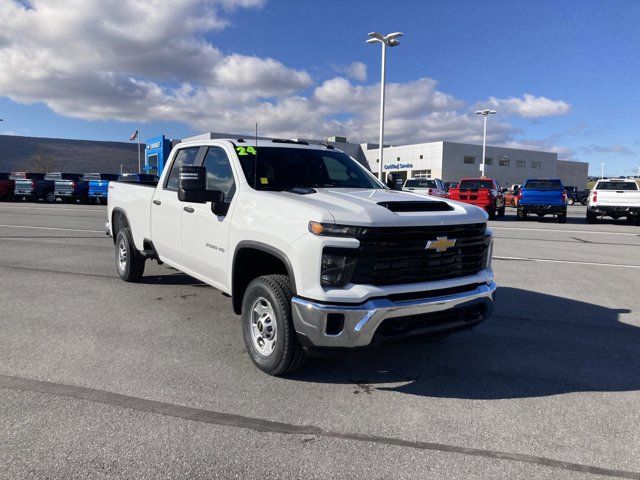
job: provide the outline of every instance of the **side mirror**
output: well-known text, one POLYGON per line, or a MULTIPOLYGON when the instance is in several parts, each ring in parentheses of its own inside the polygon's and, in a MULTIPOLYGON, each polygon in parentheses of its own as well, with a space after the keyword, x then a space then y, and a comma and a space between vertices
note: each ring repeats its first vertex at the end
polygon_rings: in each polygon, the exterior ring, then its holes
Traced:
POLYGON ((218 216, 226 215, 229 206, 224 201, 224 193, 217 190, 206 190, 206 168, 198 166, 182 166, 179 171, 179 179, 178 198, 180 202, 197 203, 204 203, 211 202, 211 211, 218 216))

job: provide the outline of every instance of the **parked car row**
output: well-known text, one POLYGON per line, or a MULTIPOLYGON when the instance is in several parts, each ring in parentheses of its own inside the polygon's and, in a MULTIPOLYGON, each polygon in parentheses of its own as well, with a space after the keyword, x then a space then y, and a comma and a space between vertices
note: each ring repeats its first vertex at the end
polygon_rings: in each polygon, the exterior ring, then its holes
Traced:
POLYGON ((614 219, 625 218, 629 224, 640 225, 640 187, 636 181, 622 178, 599 180, 592 190, 579 190, 575 187, 564 187, 560 179, 527 179, 522 185, 514 184, 507 188, 501 188, 496 180, 488 178, 465 178, 453 184, 444 184, 440 179, 410 179, 405 182, 403 190, 421 194, 440 196, 475 205, 486 211, 491 219, 504 215, 507 206, 517 208, 517 220, 525 220, 530 215, 541 217, 552 215, 556 217, 559 223, 565 223, 567 218, 567 206, 579 202, 587 206, 586 219, 588 223, 596 223, 599 217, 607 216, 614 219))
POLYGON ((107 205, 108 187, 110 181, 119 181, 152 184, 157 183, 158 177, 154 175, 138 174, 125 174, 121 175, 101 173, 88 173, 84 174, 53 172, 49 173, 27 172, 0 172, 0 201, 37 201, 41 200, 48 203, 53 203, 60 199, 66 203, 99 203, 103 205, 107 205))

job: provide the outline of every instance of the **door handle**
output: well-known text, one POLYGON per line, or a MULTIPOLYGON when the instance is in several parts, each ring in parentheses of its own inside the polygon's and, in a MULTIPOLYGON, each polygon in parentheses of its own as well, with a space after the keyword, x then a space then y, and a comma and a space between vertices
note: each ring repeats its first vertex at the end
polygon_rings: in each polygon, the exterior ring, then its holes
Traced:
POLYGON ((191 207, 183 207, 183 210, 189 213, 194 213, 195 210, 191 207))
POLYGON ((159 200, 153 200, 153 202, 152 203, 156 205, 161 205, 161 201, 159 200))

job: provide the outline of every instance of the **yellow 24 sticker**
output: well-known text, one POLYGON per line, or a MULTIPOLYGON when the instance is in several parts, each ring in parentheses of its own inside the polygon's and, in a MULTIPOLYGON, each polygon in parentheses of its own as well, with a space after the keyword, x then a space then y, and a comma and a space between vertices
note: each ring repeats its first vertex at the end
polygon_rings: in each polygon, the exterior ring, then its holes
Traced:
POLYGON ((236 149, 238 156, 254 155, 258 154, 255 148, 250 146, 248 147, 241 146, 237 146, 236 149))

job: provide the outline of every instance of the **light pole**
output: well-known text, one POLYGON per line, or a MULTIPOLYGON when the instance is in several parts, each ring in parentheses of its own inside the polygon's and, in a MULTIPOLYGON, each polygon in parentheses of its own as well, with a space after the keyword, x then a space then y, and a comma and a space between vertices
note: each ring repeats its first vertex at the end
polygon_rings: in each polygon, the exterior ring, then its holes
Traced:
POLYGON ((475 112, 476 115, 482 115, 483 117, 484 128, 483 129, 483 140, 482 157, 480 169, 482 178, 485 178, 485 173, 486 141, 487 123, 487 119, 490 114, 496 114, 497 112, 495 110, 486 109, 480 110, 475 112))
POLYGON ((601 163, 601 179, 604 179, 605 165, 606 165, 605 163, 601 163))
POLYGON ((377 32, 372 32, 367 35, 371 38, 366 40, 366 44, 379 43, 382 45, 381 87, 380 114, 379 143, 379 177, 380 181, 385 182, 383 166, 384 126, 385 85, 386 55, 386 47, 394 47, 400 44, 399 38, 405 34, 398 32, 391 33, 385 36, 377 32))

